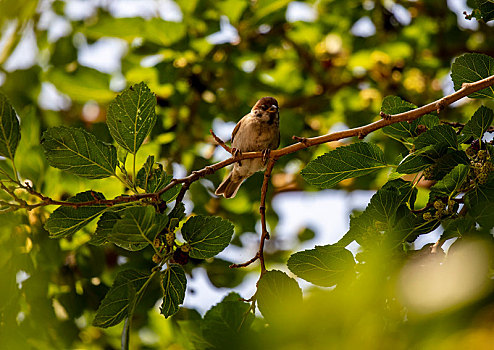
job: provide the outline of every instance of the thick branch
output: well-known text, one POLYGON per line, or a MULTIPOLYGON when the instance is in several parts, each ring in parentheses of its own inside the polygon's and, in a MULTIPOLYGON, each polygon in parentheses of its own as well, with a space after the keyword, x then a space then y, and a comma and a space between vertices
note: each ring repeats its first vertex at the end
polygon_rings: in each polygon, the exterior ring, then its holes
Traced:
MULTIPOLYGON (((414 120, 428 113, 441 110, 445 107, 462 98, 487 87, 494 85, 494 76, 491 76, 473 83, 463 84, 462 88, 454 93, 421 107, 409 111, 394 115, 383 115, 383 119, 377 121, 361 127, 345 130, 311 138, 300 138, 294 137, 298 142, 278 150, 272 150, 269 155, 270 159, 277 159, 285 155, 293 153, 305 148, 350 137, 357 137, 362 138, 372 132, 387 126, 398 122, 414 120)), ((179 184, 184 184, 179 198, 183 198, 183 195, 190 184, 207 175, 236 162, 245 159, 259 158, 263 157, 263 152, 258 152, 245 152, 240 155, 234 156, 197 171, 193 171, 190 175, 180 179, 174 179, 164 188, 158 192, 154 193, 143 193, 126 196, 120 196, 110 200, 98 200, 74 203, 63 201, 58 201, 42 195, 32 189, 28 190, 25 186, 21 186, 32 194, 40 198, 42 202, 24 207, 29 210, 40 206, 53 205, 62 205, 76 207, 90 206, 97 204, 110 206, 121 203, 125 203, 139 201, 143 199, 149 199, 158 203, 160 195, 179 184)), ((215 140, 226 150, 231 153, 231 149, 213 133, 215 140)))

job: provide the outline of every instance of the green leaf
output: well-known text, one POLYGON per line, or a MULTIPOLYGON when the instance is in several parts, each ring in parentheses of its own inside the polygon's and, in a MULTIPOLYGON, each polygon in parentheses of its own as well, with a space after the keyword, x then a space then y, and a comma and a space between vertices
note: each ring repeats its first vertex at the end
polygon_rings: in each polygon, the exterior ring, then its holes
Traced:
POLYGON ((108 236, 112 233, 113 227, 117 221, 117 220, 121 219, 121 213, 130 206, 122 206, 120 207, 114 207, 110 208, 102 214, 98 221, 96 230, 94 236, 93 234, 89 243, 95 245, 100 245, 104 244, 108 242, 108 236))
POLYGON ((106 103, 113 99, 115 94, 109 87, 110 75, 101 72, 95 69, 88 68, 83 66, 79 66, 74 72, 68 73, 64 68, 56 68, 52 69, 46 73, 46 78, 60 91, 67 95, 73 100, 77 102, 84 103, 91 100, 101 103, 106 103))
POLYGON ((164 292, 163 302, 160 309, 161 313, 167 318, 175 314, 179 309, 179 305, 182 304, 185 296, 187 281, 184 270, 180 264, 169 264, 167 269, 162 274, 162 285, 164 292))
POLYGON ((493 0, 477 0, 475 1, 476 5, 476 8, 480 11, 480 15, 484 22, 487 22, 494 19, 494 4, 493 0))
POLYGON ((150 206, 140 206, 138 207, 131 207, 126 209, 120 214, 121 218, 117 220, 113 226, 111 234, 107 236, 109 241, 127 250, 136 251, 145 248, 148 244, 152 244, 155 237, 159 232, 165 228, 168 221, 167 215, 156 213, 154 207, 150 206))
POLYGON ((393 191, 393 189, 398 190, 398 201, 401 205, 406 203, 410 205, 409 206, 413 208, 418 192, 417 188, 413 186, 412 182, 401 179, 396 179, 387 182, 386 184, 382 186, 381 190, 388 190, 393 191))
MULTIPOLYGON (((157 192, 163 188, 170 183, 173 177, 171 175, 167 175, 163 168, 161 164, 157 163, 157 168, 154 168, 154 156, 148 156, 147 160, 143 166, 138 172, 136 179, 136 185, 148 192, 157 192)), ((180 186, 176 186, 164 193, 168 196, 170 196, 169 192, 174 193, 177 195, 180 189, 180 186)))
POLYGON ((457 138, 455 131, 451 126, 447 125, 438 125, 427 131, 418 136, 415 140, 414 144, 416 149, 421 149, 428 146, 433 145, 442 145, 456 149, 457 149, 458 145, 457 138))
MULTIPOLYGON (((59 238, 68 236, 73 234, 93 220, 103 212, 109 208, 104 205, 92 204, 94 205, 75 208, 68 206, 61 206, 52 213, 44 226, 53 238, 59 238)), ((105 198, 101 193, 90 191, 86 191, 78 194, 68 199, 68 202, 76 203, 94 201, 95 199, 104 200, 105 198)))
POLYGON ((258 306, 260 311, 267 321, 271 323, 278 321, 281 321, 288 316, 295 314, 302 304, 302 291, 296 281, 283 272, 276 270, 272 270, 264 273, 258 282, 257 297, 258 306))
POLYGON ((348 146, 340 147, 319 157, 314 160, 310 161, 301 173, 304 179, 310 184, 323 188, 331 188, 344 179, 366 175, 376 170, 381 169, 387 166, 383 153, 379 147, 371 143, 360 142, 348 146))
POLYGON ((114 175, 117 164, 117 159, 116 150, 114 146, 106 144, 100 141, 93 135, 82 129, 63 127, 55 127, 49 129, 43 133, 42 141, 42 145, 49 164, 54 167, 85 178, 96 179, 108 177, 114 175))
POLYGON ((194 258, 203 259, 212 257, 219 253, 228 246, 231 240, 234 230, 232 223, 227 220, 222 219, 218 217, 194 216, 189 219, 183 226, 181 230, 184 239, 187 241, 191 248, 189 255, 194 258))
POLYGON ((238 294, 234 293, 229 293, 222 301, 211 308, 205 315, 201 326, 203 337, 216 349, 241 349, 246 343, 250 334, 250 326, 254 319, 254 315, 248 312, 250 307, 249 303, 243 302, 238 294))
POLYGON ((341 247, 330 245, 324 246, 317 246, 313 249, 295 253, 289 259, 287 263, 288 267, 292 273, 305 280, 314 284, 327 287, 332 286, 339 282, 345 275, 349 271, 353 269, 355 262, 352 253, 341 247))
POLYGON ((96 39, 103 37, 114 37, 119 38, 131 43, 138 38, 142 38, 150 42, 163 46, 169 46, 179 41, 185 36, 187 27, 183 22, 173 22, 165 21, 159 18, 153 18, 149 20, 137 17, 131 18, 117 18, 109 16, 100 16, 98 22, 92 25, 83 27, 83 31, 89 38, 96 39))
POLYGON ((469 166, 464 164, 459 164, 441 180, 431 187, 431 196, 444 196, 451 197, 457 194, 462 187, 464 183, 467 178, 469 170, 469 166))
POLYGON ((482 139, 484 133, 488 130, 491 125, 493 121, 494 116, 494 112, 490 109, 486 107, 482 106, 474 113, 471 119, 467 122, 462 130, 462 139, 467 140, 471 137, 478 139, 482 139))
POLYGON ((428 129, 432 129, 434 127, 438 125, 440 125, 440 121, 437 115, 427 114, 418 119, 418 124, 423 125, 428 129))
MULTIPOLYGON (((452 65, 452 70, 451 77, 454 83, 454 89, 459 90, 464 83, 470 83, 478 81, 488 77, 494 74, 494 58, 491 57, 484 54, 472 53, 467 53, 457 58, 452 65)), ((471 98, 486 98, 484 97, 494 98, 494 87, 490 86, 467 96, 471 98)))
POLYGON ((133 306, 137 303, 144 288, 151 276, 134 270, 126 270, 118 273, 111 288, 101 303, 92 322, 93 326, 105 328, 117 325, 119 323, 132 312, 133 306))
POLYGON ((108 110, 107 123, 110 133, 117 143, 129 152, 135 155, 137 151, 153 127, 157 119, 155 110, 156 104, 156 98, 154 95, 144 83, 139 83, 125 90, 111 102, 108 110))
POLYGON ((418 152, 414 152, 407 155, 400 163, 396 169, 396 172, 403 174, 413 174, 418 172, 428 167, 435 162, 433 159, 426 157, 422 155, 418 152))
POLYGON ((470 231, 474 229, 475 222, 472 218, 468 217, 459 217, 454 219, 446 221, 444 224, 444 230, 441 236, 441 240, 445 240, 456 237, 461 237, 466 234, 470 233, 470 231))
MULTIPOLYGON (((416 108, 416 106, 404 100, 397 96, 386 96, 383 100, 381 110, 384 114, 391 115, 402 113, 416 108)), ((394 123, 383 128, 383 132, 388 135, 398 138, 403 138, 412 137, 416 136, 416 129, 418 124, 417 119, 411 123, 405 122, 394 123)))
POLYGON ((4 95, 0 93, 0 156, 8 158, 12 160, 14 159, 15 152, 21 136, 20 131, 19 122, 15 112, 11 105, 7 99, 4 95))

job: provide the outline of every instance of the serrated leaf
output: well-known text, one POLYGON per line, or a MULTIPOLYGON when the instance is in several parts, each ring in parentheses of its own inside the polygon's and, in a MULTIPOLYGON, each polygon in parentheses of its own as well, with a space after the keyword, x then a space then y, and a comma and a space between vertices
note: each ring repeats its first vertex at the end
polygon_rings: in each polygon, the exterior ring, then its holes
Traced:
MULTIPOLYGON (((488 77, 494 74, 494 58, 491 57, 484 54, 472 53, 467 53, 457 58, 452 65, 451 77, 453 81, 455 91, 460 89, 464 83, 470 83, 478 81, 488 77)), ((471 98, 486 98, 484 97, 494 98, 494 87, 490 86, 467 96, 471 98)))
POLYGON ((340 147, 319 157, 314 160, 310 161, 301 173, 304 179, 310 184, 323 188, 331 188, 344 179, 366 175, 376 170, 381 169, 387 166, 383 153, 379 147, 371 143, 360 142, 348 146, 340 147))
POLYGON ((179 305, 182 304, 185 296, 187 281, 184 270, 180 264, 169 264, 168 268, 162 273, 162 285, 164 292, 163 302, 160 308, 160 312, 167 318, 175 314, 179 309, 179 305))
POLYGON ((156 104, 156 98, 154 95, 144 83, 139 83, 125 90, 112 101, 108 109, 107 122, 110 133, 117 143, 129 152, 135 154, 153 127, 157 119, 155 110, 156 104))
MULTIPOLYGON (((397 96, 386 96, 382 102, 381 111, 388 115, 392 115, 402 113, 416 108, 416 106, 404 100, 397 96)), ((416 130, 418 123, 415 119, 412 123, 404 122, 395 123, 387 126, 382 129, 385 134, 395 137, 399 138, 403 138, 412 137, 416 136, 416 130)))
POLYGON ((194 216, 189 219, 183 226, 181 230, 183 236, 191 248, 189 253, 190 257, 201 259, 209 258, 214 256, 220 252, 228 246, 231 240, 234 230, 232 223, 227 220, 222 219, 218 217, 194 216))
POLYGON ((469 170, 469 166, 464 164, 459 164, 448 173, 442 180, 438 181, 435 185, 431 187, 431 196, 445 196, 450 197, 456 195, 459 191, 467 178, 469 170))
POLYGON ((393 248, 397 248, 406 242, 413 242, 419 235, 426 234, 431 232, 439 226, 440 222, 437 220, 425 221, 421 215, 416 215, 409 210, 405 210, 390 232, 390 240, 393 248))
MULTIPOLYGON (((173 177, 171 175, 167 175, 163 168, 161 164, 157 163, 155 168, 154 156, 149 156, 143 166, 138 172, 136 179, 136 185, 143 189, 148 193, 157 192, 162 189, 171 182, 173 177)), ((163 194, 162 197, 166 195, 166 202, 170 201, 170 198, 176 196, 180 190, 181 187, 177 185, 168 191, 163 194)))
POLYGON ((494 116, 494 112, 490 109, 481 105, 474 114, 471 119, 467 122, 462 130, 462 139, 466 140, 473 136, 476 139, 482 139, 484 133, 488 130, 491 125, 493 121, 494 116))
POLYGON ((21 136, 19 124, 16 114, 10 103, 4 95, 0 93, 0 156, 2 156, 13 160, 14 158, 15 152, 21 136))
POLYGON ((423 125, 428 129, 432 129, 434 127, 441 124, 438 116, 437 115, 427 114, 418 119, 418 124, 423 125))
POLYGON ((63 127, 55 127, 49 129, 43 133, 42 141, 42 145, 49 164, 54 167, 85 178, 94 179, 104 178, 114 175, 117 164, 117 159, 116 150, 114 146, 106 144, 100 141, 93 135, 82 129, 63 127))
POLYGON ((274 322, 283 320, 286 316, 296 314, 297 309, 301 308, 302 302, 302 291, 296 281, 283 272, 276 270, 272 270, 264 273, 258 283, 258 288, 256 293, 259 310, 268 322, 274 322))
POLYGON ((291 272, 303 279, 317 285, 327 287, 335 285, 344 277, 347 272, 352 270, 355 264, 352 253, 342 247, 327 245, 325 246, 317 246, 313 249, 294 253, 288 260, 287 265, 291 272))
POLYGON ((457 149, 458 145, 457 138, 455 131, 451 126, 447 125, 438 125, 420 135, 415 139, 414 143, 416 150, 432 145, 442 145, 456 149, 457 149))
POLYGON ((93 234, 89 243, 95 245, 100 245, 104 244, 108 242, 108 235, 112 234, 113 227, 117 221, 117 220, 121 219, 121 213, 130 206, 122 206, 120 207, 113 207, 103 213, 99 219, 97 223, 97 227, 95 233, 93 234))
MULTIPOLYGON (((44 226, 53 238, 59 238, 68 236, 73 234, 89 223, 106 210, 109 208, 107 206, 95 204, 93 205, 76 208, 68 206, 61 206, 54 211, 46 222, 44 226)), ((86 191, 78 194, 68 199, 68 202, 76 203, 92 201, 96 199, 104 200, 105 198, 101 193, 90 191, 86 191)))
POLYGON ((105 328, 116 325, 122 321, 125 317, 129 315, 129 311, 132 311, 133 307, 138 301, 146 283, 151 276, 134 270, 126 270, 118 273, 114 281, 112 286, 101 303, 92 322, 93 326, 105 328))
POLYGON ((158 233, 165 228, 168 221, 167 215, 156 213, 154 207, 150 206, 140 206, 127 208, 119 214, 121 218, 117 220, 113 226, 112 231, 107 237, 108 241, 113 243, 127 250, 135 251, 140 250, 151 244, 158 233))
POLYGON ((234 293, 230 293, 220 302, 207 311, 201 324, 201 328, 203 336, 215 349, 236 349, 245 344, 250 332, 249 328, 254 319, 254 315, 248 312, 250 304, 242 301, 240 295, 234 293))

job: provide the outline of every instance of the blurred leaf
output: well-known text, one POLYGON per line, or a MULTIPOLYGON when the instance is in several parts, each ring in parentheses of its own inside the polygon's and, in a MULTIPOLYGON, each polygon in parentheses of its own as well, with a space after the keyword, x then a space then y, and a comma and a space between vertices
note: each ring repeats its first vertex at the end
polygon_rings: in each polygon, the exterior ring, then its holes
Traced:
MULTIPOLYGON (((484 54, 472 53, 467 53, 457 58, 452 65, 451 77, 454 83, 454 89, 459 90, 464 83, 471 83, 488 77, 494 74, 494 58, 491 57, 484 54)), ((467 96, 473 98, 483 98, 485 97, 494 98, 494 87, 491 86, 471 94, 467 96)))
POLYGON ((91 100, 104 103, 110 101, 116 94, 109 89, 109 84, 110 76, 93 69, 81 66, 79 66, 74 72, 68 73, 62 69, 58 68, 54 68, 47 72, 46 77, 58 90, 69 96, 72 100, 84 103, 91 100))
MULTIPOLYGON (((61 206, 52 213, 46 222, 44 227, 50 234, 54 238, 62 238, 73 234, 93 220, 103 212, 109 209, 104 205, 92 204, 94 205, 75 208, 68 206, 61 206)), ((104 200, 105 198, 100 192, 87 191, 78 194, 66 200, 73 203, 93 201, 96 199, 104 200)))
POLYGON ((149 279, 150 279, 150 275, 133 270, 125 270, 118 273, 111 288, 101 303, 92 322, 93 326, 105 328, 117 325, 127 316, 131 317, 130 313, 133 308, 132 306, 140 299, 140 295, 149 279))
POLYGON ((182 304, 185 296, 187 281, 184 270, 181 265, 175 264, 169 264, 166 270, 162 274, 162 285, 164 292, 163 302, 160 308, 161 313, 167 318, 175 314, 179 309, 179 305, 182 304))
POLYGON ((7 99, 1 92, 0 94, 0 155, 13 160, 16 150, 18 144, 21 136, 19 124, 16 113, 7 99))
POLYGON ((226 220, 217 217, 195 216, 187 220, 187 221, 183 226, 181 231, 184 238, 190 246, 191 248, 189 255, 194 258, 203 259, 213 257, 227 247, 231 240, 234 230, 233 224, 226 220))
POLYGON ((226 261, 218 258, 214 258, 214 260, 208 263, 204 266, 206 270, 208 277, 210 281, 215 287, 220 288, 233 288, 237 286, 242 282, 244 277, 246 273, 244 269, 234 269, 230 268, 231 262, 226 261))
POLYGON ((444 196, 450 198, 454 196, 459 192, 467 178, 469 170, 469 166, 464 164, 459 164, 449 173, 441 180, 431 187, 431 195, 438 196, 444 196))
POLYGON ((364 142, 360 142, 346 146, 340 147, 317 158, 308 163, 301 173, 304 179, 310 184, 323 188, 331 188, 344 179, 366 175, 376 170, 387 167, 384 155, 380 148, 376 145, 364 142))
POLYGON ((341 247, 330 245, 324 246, 317 246, 313 249, 294 253, 288 260, 287 265, 291 272, 307 281, 317 285, 327 287, 332 286, 339 282, 346 274, 354 268, 355 262, 352 253, 341 247))
POLYGON ((245 344, 245 341, 248 341, 249 328, 254 318, 253 314, 248 312, 250 306, 248 303, 241 301, 241 297, 235 293, 230 293, 220 302, 207 311, 201 324, 202 333, 204 338, 215 348, 222 349, 240 348, 238 344, 245 344))
POLYGON ((461 136, 463 140, 467 140, 471 137, 473 137, 480 140, 491 125, 493 121, 494 117, 494 112, 490 109, 486 107, 482 106, 478 108, 472 117, 465 125, 461 132, 461 136))
POLYGON ((256 8, 255 14, 258 19, 261 19, 270 15, 285 8, 291 1, 289 0, 261 0, 256 3, 257 7, 256 8))
POLYGON ((118 144, 131 153, 135 155, 144 140, 151 131, 156 121, 156 99, 154 95, 144 83, 140 83, 125 90, 111 102, 108 110, 107 123, 111 134, 118 144))
POLYGON ((268 322, 274 323, 301 307, 302 301, 302 291, 297 282, 282 271, 274 270, 264 272, 258 283, 257 299, 259 310, 268 322))
POLYGON ((103 178, 114 175, 117 164, 117 157, 115 147, 97 140, 95 136, 82 129, 63 127, 53 127, 44 132, 41 142, 49 164, 52 166, 79 176, 91 179, 96 179, 103 178))
POLYGON ((427 131, 421 134, 415 139, 414 144, 417 149, 421 149, 428 146, 433 145, 444 145, 453 149, 457 149, 458 145, 457 138, 455 131, 451 126, 447 125, 438 125, 427 131))
POLYGON ((154 207, 150 206, 141 206, 139 207, 130 207, 118 214, 120 217, 113 226, 112 231, 107 237, 109 241, 127 250, 136 251, 145 248, 148 244, 152 244, 155 237, 159 232, 165 228, 168 221, 167 215, 156 213, 154 207))

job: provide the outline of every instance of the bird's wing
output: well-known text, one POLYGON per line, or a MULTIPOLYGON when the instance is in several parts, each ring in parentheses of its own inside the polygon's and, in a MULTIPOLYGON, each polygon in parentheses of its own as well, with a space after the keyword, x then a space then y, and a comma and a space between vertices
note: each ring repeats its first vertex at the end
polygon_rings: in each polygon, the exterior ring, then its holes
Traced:
POLYGON ((241 125, 243 120, 246 117, 243 117, 236 125, 232 133, 231 142, 233 142, 235 136, 240 128, 241 125))

